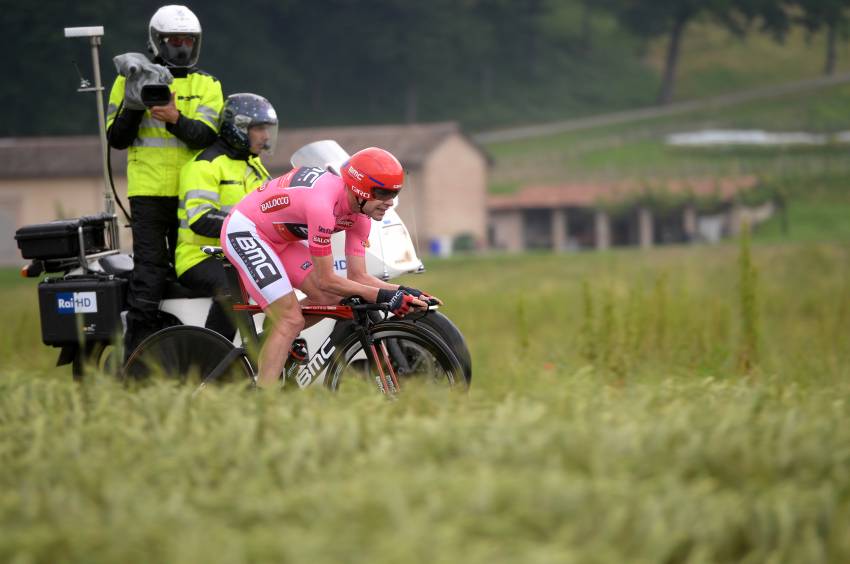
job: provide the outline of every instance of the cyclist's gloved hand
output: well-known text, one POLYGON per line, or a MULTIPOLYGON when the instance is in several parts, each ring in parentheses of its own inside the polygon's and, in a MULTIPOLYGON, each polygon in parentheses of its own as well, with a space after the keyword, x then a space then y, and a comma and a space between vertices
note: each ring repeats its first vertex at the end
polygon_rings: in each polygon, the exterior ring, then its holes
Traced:
POLYGON ((399 289, 403 291, 407 294, 411 295, 417 298, 419 298, 424 292, 418 289, 411 287, 401 286, 400 284, 399 289))
POLYGON ((442 305, 442 301, 437 298, 426 293, 418 289, 410 287, 400 286, 399 285, 399 289, 403 291, 407 294, 413 296, 429 305, 442 305))
POLYGON ((407 294, 400 288, 397 290, 379 289, 376 301, 378 303, 384 303, 388 305, 391 312, 395 315, 401 317, 408 313, 418 300, 414 296, 407 294))

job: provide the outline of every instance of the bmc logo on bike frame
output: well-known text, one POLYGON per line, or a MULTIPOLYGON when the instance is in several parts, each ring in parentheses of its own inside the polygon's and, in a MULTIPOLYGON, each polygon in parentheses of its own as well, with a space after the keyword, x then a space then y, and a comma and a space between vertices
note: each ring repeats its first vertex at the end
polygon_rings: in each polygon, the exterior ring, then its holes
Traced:
POLYGON ((228 239, 252 278, 261 289, 283 278, 268 253, 257 241, 250 232, 228 233, 228 239))
POLYGON ((321 346, 316 354, 311 358, 309 362, 296 376, 296 381, 300 388, 304 388, 310 385, 317 376, 321 374, 327 365, 335 348, 331 343, 331 339, 329 336, 321 346))

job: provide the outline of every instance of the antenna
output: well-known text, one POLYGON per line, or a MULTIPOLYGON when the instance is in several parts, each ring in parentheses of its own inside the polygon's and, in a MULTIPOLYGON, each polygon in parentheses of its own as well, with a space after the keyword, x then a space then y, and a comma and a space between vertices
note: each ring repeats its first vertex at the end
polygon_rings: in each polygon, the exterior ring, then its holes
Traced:
POLYGON ((84 78, 76 62, 72 61, 80 77, 80 86, 76 91, 81 92, 94 92, 96 101, 101 149, 102 170, 104 179, 104 190, 103 194, 105 210, 112 218, 110 230, 110 237, 114 248, 120 248, 117 224, 117 218, 115 214, 115 203, 111 194, 108 173, 107 155, 108 147, 106 137, 105 115, 103 98, 102 93, 104 89, 101 80, 99 60, 99 50, 104 32, 103 26, 85 26, 83 27, 70 27, 64 28, 64 37, 69 38, 88 38, 91 49, 93 71, 94 75, 94 86, 91 86, 91 82, 84 78))

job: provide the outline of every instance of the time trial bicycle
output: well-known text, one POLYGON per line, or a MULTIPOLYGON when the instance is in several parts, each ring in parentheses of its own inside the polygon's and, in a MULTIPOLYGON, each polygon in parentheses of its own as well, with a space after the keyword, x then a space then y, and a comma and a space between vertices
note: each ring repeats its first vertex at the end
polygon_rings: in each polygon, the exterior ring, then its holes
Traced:
MULTIPOLYGON (((356 296, 338 305, 304 305, 301 309, 305 319, 330 319, 336 322, 328 337, 309 358, 299 362, 290 356, 281 377, 301 388, 319 383, 335 391, 345 380, 372 381, 383 394, 396 395, 407 382, 416 379, 454 387, 469 387, 471 376, 450 346, 424 321, 432 311, 430 303, 428 310, 408 316, 405 320, 389 316, 387 304, 366 303, 356 296)), ((233 267, 224 256, 220 247, 205 247, 208 253, 223 261, 230 285, 231 306, 242 339, 239 347, 216 332, 202 327, 183 325, 166 328, 146 338, 130 356, 121 373, 126 380, 138 380, 158 376, 197 385, 198 390, 217 382, 247 382, 255 386, 257 377, 257 356, 262 340, 262 332, 257 330, 253 317, 262 311, 258 305, 249 303, 247 293, 233 267)))

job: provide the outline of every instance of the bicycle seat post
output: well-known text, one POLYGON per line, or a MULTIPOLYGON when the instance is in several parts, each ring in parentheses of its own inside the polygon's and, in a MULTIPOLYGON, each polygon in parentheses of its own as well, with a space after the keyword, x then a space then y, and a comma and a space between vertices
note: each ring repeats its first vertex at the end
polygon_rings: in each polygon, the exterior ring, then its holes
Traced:
POLYGON ((228 282, 228 288, 230 300, 238 331, 242 337, 242 347, 248 351, 250 358, 256 359, 259 351, 259 335, 256 329, 253 317, 260 310, 249 307, 248 298, 237 271, 223 253, 215 256, 221 259, 228 282))

